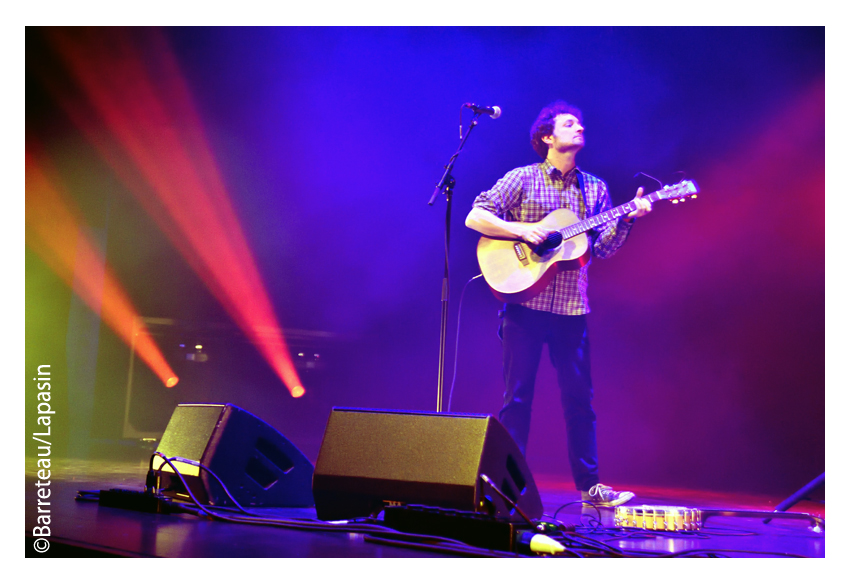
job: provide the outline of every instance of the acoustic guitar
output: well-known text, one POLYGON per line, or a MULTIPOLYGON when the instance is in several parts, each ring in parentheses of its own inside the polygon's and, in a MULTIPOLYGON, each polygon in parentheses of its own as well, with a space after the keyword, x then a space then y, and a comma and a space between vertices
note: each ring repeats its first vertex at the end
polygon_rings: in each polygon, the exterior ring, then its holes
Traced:
MULTIPOLYGON (((600 225, 625 216, 637 209, 633 201, 629 202, 584 220, 579 220, 573 212, 564 208, 553 211, 536 224, 551 231, 546 240, 535 246, 522 241, 481 236, 477 248, 477 257, 485 280, 497 299, 507 302, 523 302, 542 292, 558 271, 577 269, 589 263, 591 254, 589 237, 586 232, 600 225)), ((670 200, 674 203, 684 202, 688 198, 696 198, 699 189, 693 181, 684 180, 674 186, 668 186, 643 197, 653 203, 662 200, 670 200)))

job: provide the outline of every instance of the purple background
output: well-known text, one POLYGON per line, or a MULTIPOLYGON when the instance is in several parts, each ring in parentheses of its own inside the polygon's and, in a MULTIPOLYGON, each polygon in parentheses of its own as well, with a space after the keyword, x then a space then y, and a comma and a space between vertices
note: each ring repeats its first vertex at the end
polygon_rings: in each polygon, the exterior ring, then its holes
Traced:
MULTIPOLYGON (((825 470, 824 290, 825 134, 823 28, 227 28, 166 29, 283 327, 338 334, 322 377, 305 378, 308 395, 292 400, 258 362, 254 378, 238 388, 215 378, 197 385, 193 399, 228 400, 266 419, 315 459, 330 406, 435 410, 446 201, 426 204, 458 140, 458 110, 464 101, 502 107, 499 120, 482 117, 456 164, 451 240, 451 284, 446 394, 451 384, 461 289, 478 271, 474 252, 477 235, 462 225, 471 201, 510 169, 540 160, 528 144, 528 129, 543 104, 563 98, 583 109, 587 140, 578 165, 608 181, 615 205, 634 197, 638 171, 670 184, 692 177, 702 189, 698 199, 676 207, 662 201, 637 225, 619 254, 590 268, 591 331, 602 475, 605 482, 789 494, 825 470)), ((27 78, 27 128, 55 152, 70 149, 76 154, 60 163, 84 210, 108 227, 107 257, 142 315, 202 322, 226 322, 226 314, 36 81, 27 78)), ((496 413, 501 403, 502 386, 496 312, 500 306, 480 278, 468 285, 462 307, 452 411, 496 413)), ((534 473, 567 476, 565 433, 551 366, 543 355, 528 457, 534 473)), ((115 438, 123 408, 127 354, 102 327, 91 436, 115 438)), ((29 30, 27 64, 57 62, 36 31, 29 30)), ((44 281, 31 279, 43 266, 28 258, 28 303, 44 281)), ((28 336, 51 333, 37 328, 28 314, 28 336)), ((61 315, 64 299, 43 308, 61 315)))

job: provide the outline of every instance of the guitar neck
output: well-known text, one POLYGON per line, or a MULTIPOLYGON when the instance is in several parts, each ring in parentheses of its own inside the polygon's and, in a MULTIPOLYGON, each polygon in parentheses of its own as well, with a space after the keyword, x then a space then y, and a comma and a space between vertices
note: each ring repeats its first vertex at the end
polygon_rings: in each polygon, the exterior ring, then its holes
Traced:
MULTIPOLYGON (((632 200, 621 205, 599 214, 570 225, 559 231, 566 240, 588 231, 600 225, 625 216, 638 209, 632 200)), ((659 191, 657 191, 643 197, 653 203, 663 198, 659 191)))

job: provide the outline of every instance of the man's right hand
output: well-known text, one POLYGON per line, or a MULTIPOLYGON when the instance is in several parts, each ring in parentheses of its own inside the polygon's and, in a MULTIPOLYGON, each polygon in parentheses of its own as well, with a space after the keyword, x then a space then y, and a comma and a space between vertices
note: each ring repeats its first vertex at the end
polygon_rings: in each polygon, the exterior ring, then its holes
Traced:
POLYGON ((544 241, 552 231, 535 223, 514 223, 511 225, 515 226, 517 238, 522 240, 532 245, 538 245, 544 241))
POLYGON ((473 208, 466 219, 466 226, 477 231, 482 234, 489 237, 521 240, 533 245, 537 245, 543 242, 552 231, 535 223, 509 222, 503 220, 486 210, 479 208, 473 208))

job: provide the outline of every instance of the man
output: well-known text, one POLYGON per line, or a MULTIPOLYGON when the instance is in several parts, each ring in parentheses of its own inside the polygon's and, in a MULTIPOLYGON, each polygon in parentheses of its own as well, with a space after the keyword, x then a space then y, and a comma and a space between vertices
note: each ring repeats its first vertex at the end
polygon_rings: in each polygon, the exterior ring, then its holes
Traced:
MULTIPOLYGON (((634 493, 617 491, 599 483, 596 438, 596 417, 591 404, 593 394, 586 315, 590 310, 587 295, 587 264, 579 269, 559 272, 543 291, 527 301, 505 304, 500 331, 503 347, 503 363, 506 388, 500 419, 516 441, 524 455, 529 434, 534 383, 544 344, 548 344, 551 361, 556 369, 567 430, 569 460, 576 487, 581 493, 583 501, 603 506, 617 506, 633 498, 634 493)), ((544 107, 531 129, 531 145, 545 161, 513 170, 476 198, 466 221, 467 226, 489 237, 523 240, 534 246, 545 240, 550 231, 535 224, 557 208, 568 208, 580 219, 594 216, 612 207, 606 184, 598 178, 577 169, 574 159, 585 143, 581 111, 561 100, 544 107)), ((635 210, 626 217, 601 224, 590 232, 592 255, 601 258, 611 257, 624 242, 636 218, 651 211, 650 201, 642 199, 643 190, 639 188, 634 202, 635 210)))

